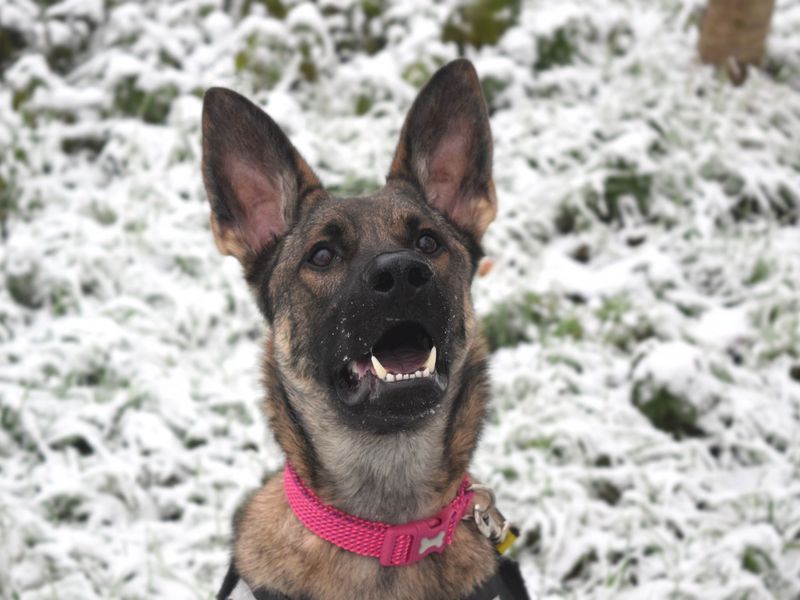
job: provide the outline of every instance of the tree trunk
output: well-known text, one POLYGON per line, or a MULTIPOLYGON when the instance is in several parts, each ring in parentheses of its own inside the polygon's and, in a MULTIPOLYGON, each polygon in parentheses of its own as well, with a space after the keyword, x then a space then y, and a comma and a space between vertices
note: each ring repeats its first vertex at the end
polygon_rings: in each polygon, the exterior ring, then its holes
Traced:
POLYGON ((700 59, 705 63, 724 67, 733 82, 738 85, 745 81, 748 65, 756 65, 760 63, 764 54, 765 43, 774 6, 776 0, 709 0, 702 21, 699 44, 700 59))

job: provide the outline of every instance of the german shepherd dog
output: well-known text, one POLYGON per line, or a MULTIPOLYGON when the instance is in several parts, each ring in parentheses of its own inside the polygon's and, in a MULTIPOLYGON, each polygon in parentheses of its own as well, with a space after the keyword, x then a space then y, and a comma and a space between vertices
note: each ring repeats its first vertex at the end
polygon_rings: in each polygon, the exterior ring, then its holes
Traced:
MULTIPOLYGON (((384 187, 367 197, 332 197, 277 124, 247 99, 229 90, 215 87, 205 93, 203 112, 203 177, 211 208, 211 228, 219 251, 237 258, 268 326, 263 366, 266 416, 293 472, 320 502, 354 518, 398 525, 431 517, 458 496, 482 427, 488 398, 487 353, 471 303, 470 286, 482 257, 481 238, 497 212, 492 173, 492 143, 488 117, 477 74, 469 61, 460 59, 441 68, 422 89, 409 112, 384 187)), ((247 499, 235 518, 232 564, 219 598, 227 598, 243 582, 255 598, 325 600, 380 599, 413 600, 466 598, 497 573, 500 563, 493 545, 472 522, 457 523, 448 547, 407 566, 384 566, 379 560, 343 549, 314 533, 298 517, 287 499, 284 475, 271 478, 247 499)))

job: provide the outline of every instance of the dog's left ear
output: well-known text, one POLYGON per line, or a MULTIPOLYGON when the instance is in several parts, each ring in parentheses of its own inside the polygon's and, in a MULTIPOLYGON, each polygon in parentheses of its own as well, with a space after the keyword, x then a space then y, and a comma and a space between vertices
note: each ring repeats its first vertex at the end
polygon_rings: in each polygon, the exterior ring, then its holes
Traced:
POLYGON ((478 76, 472 64, 467 59, 458 59, 446 65, 436 72, 420 92, 411 108, 404 124, 388 178, 410 179, 419 185, 425 194, 427 201, 447 216, 460 228, 473 236, 478 242, 497 213, 497 203, 492 174, 492 142, 488 116, 478 76))

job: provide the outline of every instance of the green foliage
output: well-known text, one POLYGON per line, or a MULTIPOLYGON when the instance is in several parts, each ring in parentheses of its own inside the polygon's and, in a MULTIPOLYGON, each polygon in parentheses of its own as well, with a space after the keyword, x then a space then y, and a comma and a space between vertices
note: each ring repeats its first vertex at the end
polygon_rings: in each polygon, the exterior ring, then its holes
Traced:
POLYGON ((0 175, 0 240, 6 239, 8 234, 7 229, 7 222, 10 216, 18 210, 18 204, 17 199, 19 191, 14 177, 4 177, 0 175))
POLYGON ((766 552, 759 548, 751 545, 746 546, 742 556, 742 567, 746 570, 756 575, 764 573, 770 570, 774 569, 774 563, 766 552))
POLYGON ((553 224, 558 233, 565 235, 589 229, 591 225, 590 221, 570 199, 564 199, 558 206, 554 217, 553 224))
POLYGON ((499 304, 493 311, 484 317, 482 324, 484 333, 491 351, 506 347, 512 347, 530 340, 525 327, 520 321, 519 307, 508 304, 499 304))
POLYGON ((565 28, 559 28, 549 37, 541 37, 537 38, 537 59, 534 66, 535 70, 540 71, 544 71, 559 66, 567 65, 571 63, 576 52, 576 48, 568 32, 565 28))
POLYGON ((234 66, 237 74, 248 74, 253 80, 254 86, 269 89, 274 87, 283 75, 283 68, 292 52, 284 41, 271 38, 265 38, 256 34, 251 34, 246 38, 245 47, 234 53, 234 66))
POLYGON ((521 4, 521 0, 472 0, 454 11, 444 26, 442 34, 442 40, 450 42, 455 42, 463 52, 463 48, 467 45, 479 48, 483 46, 496 44, 505 32, 518 21, 521 4))
POLYGON ((751 272, 745 280, 745 284, 751 286, 756 285, 766 280, 769 276, 771 271, 770 267, 764 259, 760 257, 755 263, 751 272))
MULTIPOLYGON (((19 411, 7 405, 0 404, 0 429, 12 439, 18 447, 27 450, 31 450, 35 448, 35 444, 26 431, 19 411)), ((0 446, 0 456, 8 456, 9 449, 4 447, 0 446)))
POLYGON ((85 521, 87 517, 86 512, 82 509, 84 502, 84 498, 73 494, 63 493, 52 496, 45 503, 45 508, 51 521, 58 522, 66 522, 85 521))
POLYGON ((140 118, 150 124, 161 124, 165 122, 170 110, 172 102, 178 94, 177 88, 172 85, 167 85, 152 91, 146 91, 137 86, 137 77, 127 77, 119 82, 114 89, 113 105, 115 112, 128 116, 140 118))
POLYGON ((638 382, 633 389, 633 403, 656 428, 669 433, 678 440, 687 437, 694 437, 703 435, 703 431, 698 424, 698 411, 688 398, 677 394, 662 385, 653 390, 644 382, 638 382))
POLYGON ((619 501, 622 495, 622 490, 612 482, 607 479, 598 479, 591 482, 590 485, 593 495, 602 500, 611 506, 615 506, 619 501))
POLYGON ((40 289, 37 284, 36 275, 35 270, 17 274, 8 273, 6 276, 6 287, 13 300, 24 307, 34 309, 41 307, 43 301, 40 289))
POLYGON ((651 204, 652 175, 639 172, 634 164, 621 160, 611 167, 610 172, 604 179, 602 192, 599 193, 593 190, 588 191, 586 195, 586 205, 601 222, 608 224, 614 223, 621 224, 624 218, 623 203, 624 199, 631 198, 635 201, 637 212, 645 218, 649 215, 651 204))
POLYGON ((431 70, 427 67, 425 63, 421 61, 413 62, 405 68, 402 74, 403 79, 415 87, 421 87, 429 79, 432 74, 431 70))
POLYGON ((304 80, 308 82, 316 82, 319 77, 319 72, 316 63, 313 58, 311 44, 307 42, 303 42, 300 46, 300 52, 302 59, 300 66, 300 72, 304 80))
POLYGON ((85 152, 93 156, 99 154, 102 150, 107 142, 107 138, 103 136, 87 135, 82 136, 72 137, 62 139, 61 146, 63 151, 68 154, 76 154, 85 152))
POLYGON ((25 48, 26 42, 23 33, 13 28, 5 26, 0 26, 0 67, 10 61, 17 52, 25 48))
POLYGON ((569 317, 558 323, 552 333, 557 337, 570 337, 576 340, 579 340, 583 338, 583 328, 579 320, 574 317, 569 317))
POLYGON ((560 315, 561 307, 557 297, 552 295, 544 296, 533 293, 526 293, 521 298, 496 305, 493 311, 484 317, 482 323, 483 331, 491 351, 537 340, 541 341, 549 337, 562 338, 582 339, 584 334, 583 326, 575 315, 560 315))
POLYGON ((481 79, 481 86, 490 114, 492 114, 501 107, 499 101, 499 99, 502 93, 508 86, 507 82, 494 77, 486 77, 481 79))
POLYGON ((740 173, 743 167, 739 165, 730 166, 716 159, 712 159, 700 167, 699 175, 704 179, 716 183, 724 194, 730 198, 730 216, 737 222, 754 221, 768 214, 785 223, 797 223, 800 218, 800 198, 793 187, 779 180, 760 186, 757 193, 748 187, 745 178, 740 173))
POLYGON ((596 312, 596 316, 603 323, 602 336, 604 341, 625 352, 631 351, 639 343, 656 335, 653 325, 644 314, 635 311, 630 297, 624 294, 618 294, 603 299, 601 306, 596 312))
POLYGON ((380 183, 367 179, 358 177, 353 175, 348 175, 342 183, 325 186, 332 195, 340 197, 359 196, 382 187, 380 183))
POLYGON ((341 6, 325 5, 322 10, 325 16, 329 18, 330 27, 329 31, 334 41, 336 53, 339 59, 346 60, 358 53, 373 55, 385 47, 387 42, 385 32, 387 25, 383 20, 386 4, 385 0, 362 0, 341 6))
POLYGON ((356 102, 355 111, 355 115, 362 116, 369 112, 373 104, 373 99, 369 96, 362 94, 357 97, 356 102))

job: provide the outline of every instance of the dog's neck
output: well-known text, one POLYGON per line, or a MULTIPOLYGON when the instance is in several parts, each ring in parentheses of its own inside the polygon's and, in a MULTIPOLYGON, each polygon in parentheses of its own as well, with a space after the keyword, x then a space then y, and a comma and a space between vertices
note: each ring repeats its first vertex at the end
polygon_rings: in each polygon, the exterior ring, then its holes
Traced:
POLYGON ((485 368, 485 353, 482 342, 471 346, 456 372, 460 385, 449 390, 438 409, 412 430, 379 434, 340 425, 333 408, 323 403, 308 402, 303 390, 295 389, 285 381, 279 382, 277 369, 271 371, 269 359, 267 365, 269 394, 267 408, 279 443, 303 480, 323 501, 343 511, 365 519, 397 524, 430 517, 453 499, 462 480, 478 438, 487 399, 485 368))
POLYGON ((337 508, 365 519, 393 523, 402 523, 427 517, 435 513, 452 498, 444 499, 445 494, 456 488, 464 474, 447 473, 443 460, 445 423, 443 416, 435 415, 416 431, 379 434, 343 431, 320 438, 319 454, 322 470, 327 475, 320 490, 337 508))
POLYGON ((455 494, 464 473, 448 473, 444 459, 444 435, 446 420, 444 411, 439 411, 413 430, 379 434, 330 424, 336 422, 337 415, 326 409, 324 414, 318 414, 311 418, 301 418, 307 434, 313 442, 313 465, 309 464, 309 455, 292 455, 291 449, 284 448, 290 461, 301 463, 297 467, 306 484, 325 502, 347 513, 369 520, 391 523, 402 523, 427 517, 435 513, 453 498, 444 498, 449 493, 455 494))

